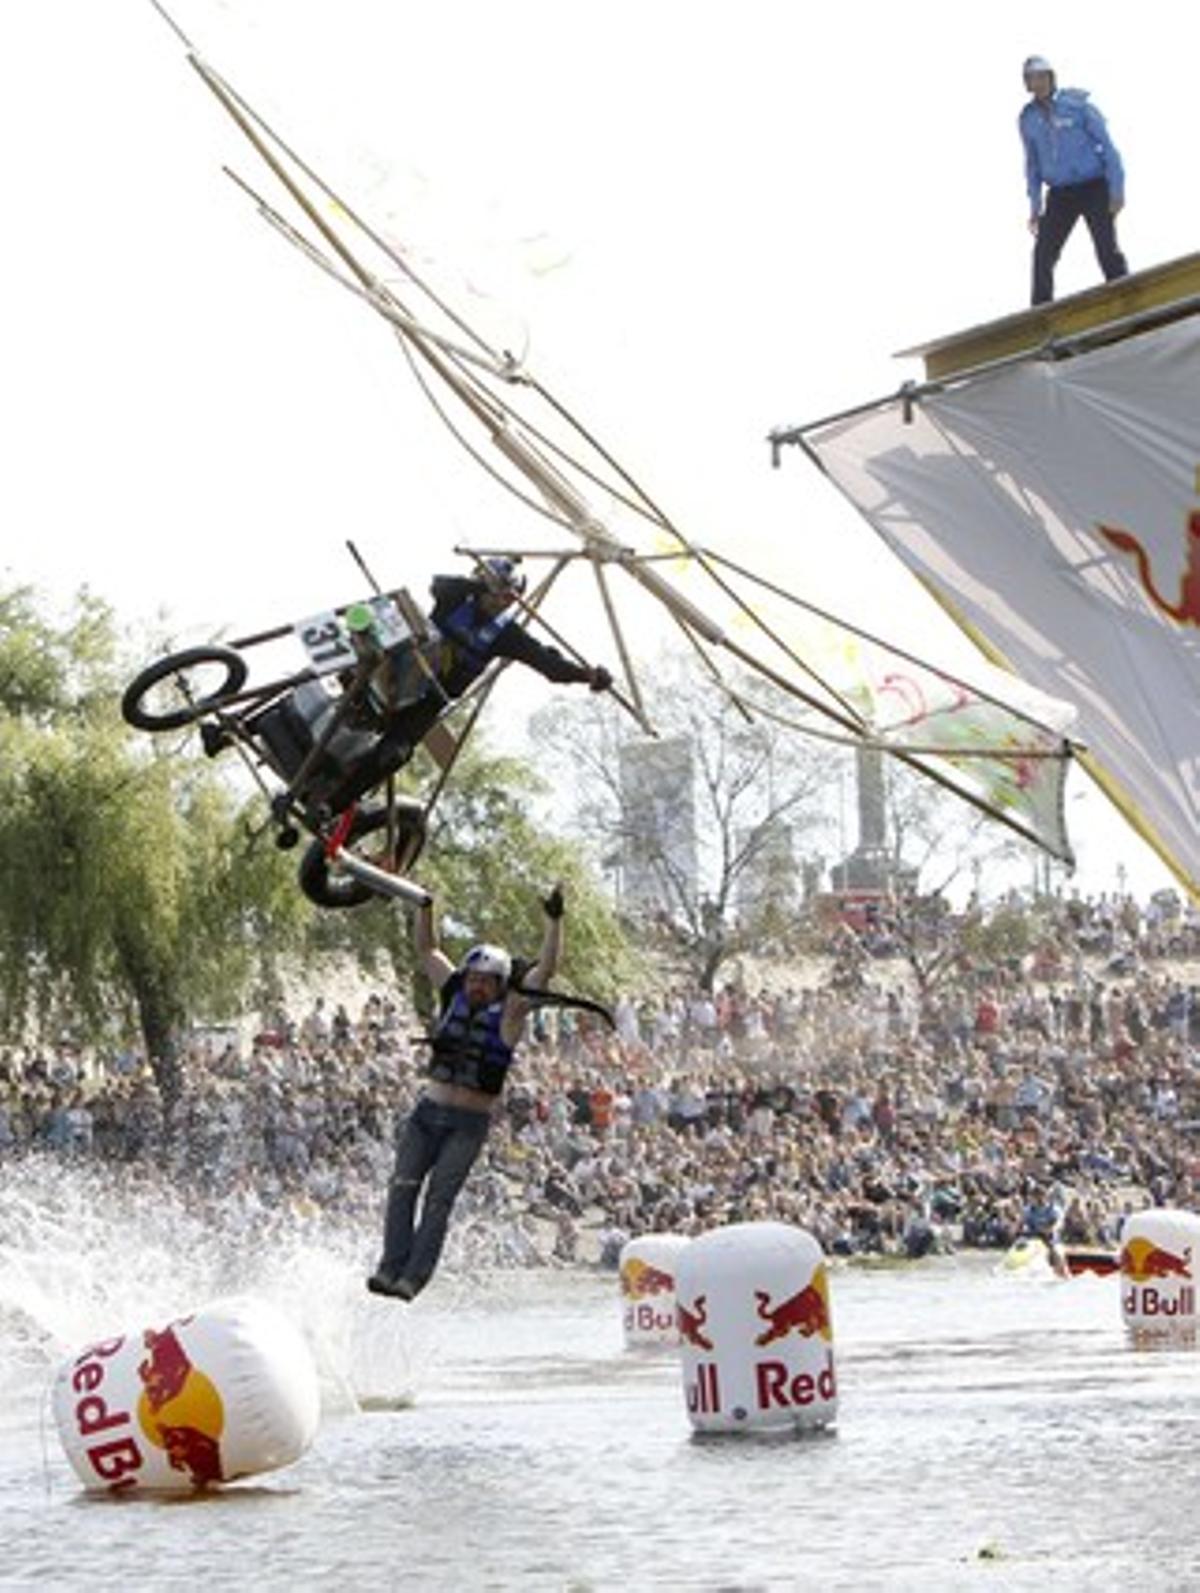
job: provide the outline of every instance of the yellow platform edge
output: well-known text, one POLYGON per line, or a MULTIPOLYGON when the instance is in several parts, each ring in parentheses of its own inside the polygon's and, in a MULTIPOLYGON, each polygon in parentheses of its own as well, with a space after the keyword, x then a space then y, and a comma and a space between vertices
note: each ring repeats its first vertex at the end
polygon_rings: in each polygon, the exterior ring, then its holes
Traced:
POLYGON ((951 335, 899 351, 895 358, 922 358, 927 380, 936 381, 1041 347, 1054 340, 1090 332, 1136 317, 1151 316, 1155 325, 1196 312, 1198 305, 1188 301, 1200 298, 1200 253, 1193 253, 1042 306, 1022 311, 951 335))

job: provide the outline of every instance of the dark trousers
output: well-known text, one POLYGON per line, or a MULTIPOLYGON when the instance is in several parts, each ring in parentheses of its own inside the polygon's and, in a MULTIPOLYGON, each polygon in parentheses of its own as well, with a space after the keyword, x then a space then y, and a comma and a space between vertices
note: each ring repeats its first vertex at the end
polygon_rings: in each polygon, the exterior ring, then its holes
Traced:
POLYGON ((439 1104, 422 1097, 401 1130, 386 1208, 384 1250, 379 1270, 392 1276, 407 1278, 419 1290, 430 1280, 441 1254, 453 1205, 486 1139, 492 1119, 488 1113, 439 1104))
POLYGON ((444 705, 442 697, 432 694, 405 707, 388 719, 387 727, 367 754, 339 783, 327 800, 336 812, 346 809, 409 761, 415 748, 436 722, 444 705))
POLYGON ((1033 258, 1032 305, 1053 300, 1053 273, 1062 250, 1080 216, 1086 221, 1105 280, 1110 281, 1128 275, 1127 262, 1117 243, 1114 217, 1111 213, 1109 187, 1104 178, 1050 189, 1037 234, 1033 258))

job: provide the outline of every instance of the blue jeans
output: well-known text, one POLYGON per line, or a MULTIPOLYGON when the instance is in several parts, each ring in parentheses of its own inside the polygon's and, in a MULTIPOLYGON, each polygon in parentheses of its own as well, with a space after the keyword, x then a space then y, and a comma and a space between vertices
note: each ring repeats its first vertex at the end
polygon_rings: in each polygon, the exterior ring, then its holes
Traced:
POLYGON ((395 1165, 390 1182, 385 1221, 384 1250, 379 1271, 409 1280, 419 1292, 431 1278, 442 1250, 453 1205, 483 1145, 492 1121, 489 1113, 439 1104, 422 1096, 406 1122, 398 1139, 395 1165))

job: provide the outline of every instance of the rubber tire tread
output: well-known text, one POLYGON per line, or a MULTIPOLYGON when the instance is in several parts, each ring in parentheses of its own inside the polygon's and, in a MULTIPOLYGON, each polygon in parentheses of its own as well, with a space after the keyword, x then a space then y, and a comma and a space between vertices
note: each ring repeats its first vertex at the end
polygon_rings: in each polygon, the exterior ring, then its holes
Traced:
POLYGON ((153 732, 180 729, 196 722, 242 688, 248 675, 248 666, 242 655, 231 648, 211 644, 181 651, 161 658, 138 673, 122 695, 121 712, 126 722, 136 728, 153 732), (142 698, 154 687, 170 675, 184 668, 213 663, 226 665, 226 681, 219 691, 177 710, 161 714, 151 713, 142 706, 142 698))

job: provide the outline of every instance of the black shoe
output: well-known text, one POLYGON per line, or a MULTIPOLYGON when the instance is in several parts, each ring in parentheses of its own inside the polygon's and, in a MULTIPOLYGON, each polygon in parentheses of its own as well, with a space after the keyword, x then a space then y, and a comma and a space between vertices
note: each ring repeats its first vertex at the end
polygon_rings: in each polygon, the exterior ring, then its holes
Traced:
POLYGON ((380 1268, 367 1279, 367 1288, 370 1293, 411 1302, 418 1291, 417 1286, 405 1277, 396 1277, 380 1268))
POLYGON ((234 744, 234 737, 218 724, 207 721, 200 724, 200 735, 204 753, 210 760, 234 744))

